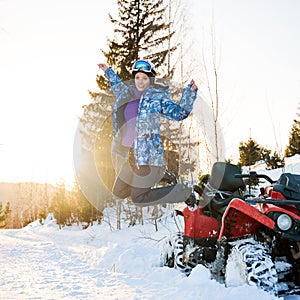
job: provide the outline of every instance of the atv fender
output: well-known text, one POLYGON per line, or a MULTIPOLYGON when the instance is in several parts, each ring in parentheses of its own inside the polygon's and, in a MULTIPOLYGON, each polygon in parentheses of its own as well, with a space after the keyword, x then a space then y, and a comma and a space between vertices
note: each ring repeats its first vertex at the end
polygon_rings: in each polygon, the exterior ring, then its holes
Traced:
POLYGON ((249 234, 254 234, 259 227, 263 225, 271 229, 274 229, 275 225, 274 221, 260 212, 257 208, 238 198, 234 198, 229 204, 226 209, 222 217, 222 222, 220 231, 218 239, 221 240, 223 236, 234 238, 240 237, 249 234))
POLYGON ((217 238, 219 230, 218 229, 218 223, 217 219, 205 215, 201 208, 198 206, 192 209, 187 206, 182 212, 184 219, 185 224, 184 229, 184 235, 193 239, 200 238, 198 239, 205 238, 217 238))
POLYGON ((271 204, 258 203, 257 206, 258 210, 264 214, 266 214, 266 215, 272 212, 279 212, 284 213, 289 215, 293 218, 300 221, 300 217, 294 212, 295 208, 291 205, 289 205, 281 206, 281 207, 271 204))

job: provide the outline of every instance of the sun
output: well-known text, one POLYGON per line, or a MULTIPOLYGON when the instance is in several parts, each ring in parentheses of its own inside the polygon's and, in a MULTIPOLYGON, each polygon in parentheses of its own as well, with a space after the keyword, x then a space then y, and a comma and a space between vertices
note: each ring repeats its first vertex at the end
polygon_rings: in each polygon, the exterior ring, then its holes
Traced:
POLYGON ((60 150, 55 150, 50 148, 46 151, 37 145, 31 145, 31 147, 25 147, 21 149, 19 145, 4 145, 6 144, 0 146, 0 163, 1 167, 0 172, 0 182, 28 182, 49 183, 55 185, 62 180, 68 185, 73 185, 74 181, 74 177, 72 157, 72 151, 68 152, 63 146, 60 150))

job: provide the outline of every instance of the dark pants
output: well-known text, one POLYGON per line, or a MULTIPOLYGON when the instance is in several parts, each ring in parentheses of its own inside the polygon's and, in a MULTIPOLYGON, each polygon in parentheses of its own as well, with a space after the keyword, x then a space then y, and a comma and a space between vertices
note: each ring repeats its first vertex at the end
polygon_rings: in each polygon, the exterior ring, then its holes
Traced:
POLYGON ((193 189, 183 184, 176 184, 162 187, 152 188, 161 181, 164 175, 165 167, 149 166, 143 166, 137 167, 127 162, 125 162, 120 171, 113 187, 113 194, 119 198, 124 199, 130 196, 134 204, 141 207, 146 206, 159 204, 183 202, 188 199, 193 189))

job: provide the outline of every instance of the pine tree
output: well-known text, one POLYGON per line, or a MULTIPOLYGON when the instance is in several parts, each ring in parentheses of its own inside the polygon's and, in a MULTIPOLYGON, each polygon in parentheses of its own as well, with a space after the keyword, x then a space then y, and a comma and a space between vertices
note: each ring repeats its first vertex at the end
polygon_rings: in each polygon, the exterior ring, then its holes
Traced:
POLYGON ((52 200, 51 206, 50 207, 50 211, 53 212, 58 224, 59 224, 60 228, 67 224, 68 223, 71 216, 71 212, 66 187, 64 182, 60 182, 57 186, 57 190, 52 200))
MULTIPOLYGON (((142 58, 149 59, 157 66, 160 73, 160 77, 164 77, 172 74, 168 74, 167 55, 175 50, 177 45, 171 47, 168 43, 175 32, 171 30, 172 23, 167 20, 167 7, 164 0, 118 0, 118 9, 119 15, 117 19, 109 15, 111 21, 115 28, 113 39, 108 39, 108 51, 102 51, 108 63, 117 73, 123 81, 131 79, 131 67, 136 60, 142 58)), ((98 86, 102 90, 106 90, 108 86, 107 80, 101 75, 97 77, 98 86)))
POLYGON ((280 156, 275 150, 273 154, 272 155, 272 151, 265 148, 262 148, 261 151, 262 160, 264 160, 267 166, 267 169, 275 169, 280 168, 284 166, 284 159, 280 157, 280 156))
MULTIPOLYGON (((101 179, 101 189, 107 190, 111 191, 115 176, 115 173, 111 157, 112 129, 112 119, 111 115, 112 107, 115 98, 107 93, 101 92, 95 98, 93 102, 88 105, 84 106, 84 112, 80 120, 80 132, 82 140, 80 163, 82 169, 78 171, 88 174, 89 178, 84 178, 84 176, 80 176, 80 185, 86 185, 91 183, 91 179, 96 182, 92 184, 99 187, 98 180, 101 179), (81 182, 86 180, 90 182, 81 182)), ((107 193, 101 195, 103 203, 98 203, 96 208, 102 211, 107 202, 111 202, 113 200, 111 195, 107 193)))
POLYGON ((251 138, 246 142, 241 142, 239 148, 240 159, 238 164, 241 166, 249 166, 253 165, 257 162, 260 161, 264 161, 266 164, 268 169, 274 169, 279 168, 284 166, 284 159, 280 157, 280 156, 275 150, 272 154, 272 151, 260 145, 254 140, 251 138))
POLYGON ((86 223, 89 225, 91 225, 93 221, 98 221, 99 224, 101 221, 102 216, 102 212, 94 207, 93 206, 86 198, 83 194, 79 187, 77 183, 76 182, 72 190, 72 205, 71 207, 72 213, 77 221, 86 223))
MULTIPOLYGON (((285 151, 285 157, 289 157, 292 156, 296 154, 300 154, 300 120, 296 119, 294 119, 292 127, 290 133, 289 139, 289 143, 285 151)), ((297 116, 300 117, 300 113, 298 111, 297 116)), ((298 109, 299 111, 299 106, 298 109)))
POLYGON ((6 204, 4 208, 3 209, 3 205, 1 201, 0 204, 0 228, 5 228, 7 224, 6 222, 10 212, 10 204, 8 201, 6 204))
POLYGON ((261 146, 254 140, 250 137, 247 142, 240 142, 239 149, 240 158, 238 164, 242 166, 250 166, 261 160, 261 146))

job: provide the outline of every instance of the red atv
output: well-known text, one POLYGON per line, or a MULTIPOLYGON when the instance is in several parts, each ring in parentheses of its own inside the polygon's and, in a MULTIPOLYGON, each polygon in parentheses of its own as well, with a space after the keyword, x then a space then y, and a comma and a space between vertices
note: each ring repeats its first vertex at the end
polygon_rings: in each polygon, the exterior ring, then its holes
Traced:
POLYGON ((184 217, 184 232, 175 234, 168 238, 163 248, 161 257, 162 265, 176 268, 188 275, 197 264, 201 264, 210 269, 212 278, 224 283, 228 286, 235 286, 245 284, 255 285, 276 295, 300 294, 299 283, 300 259, 300 175, 283 173, 277 183, 265 175, 260 175, 253 172, 246 174, 241 174, 239 167, 228 163, 217 162, 213 166, 211 173, 206 183, 194 190, 201 195, 200 200, 190 200, 182 211, 175 212, 184 217), (259 196, 243 196, 246 186, 243 178, 257 182, 262 178, 268 180, 272 186, 266 188, 262 188, 259 196))

